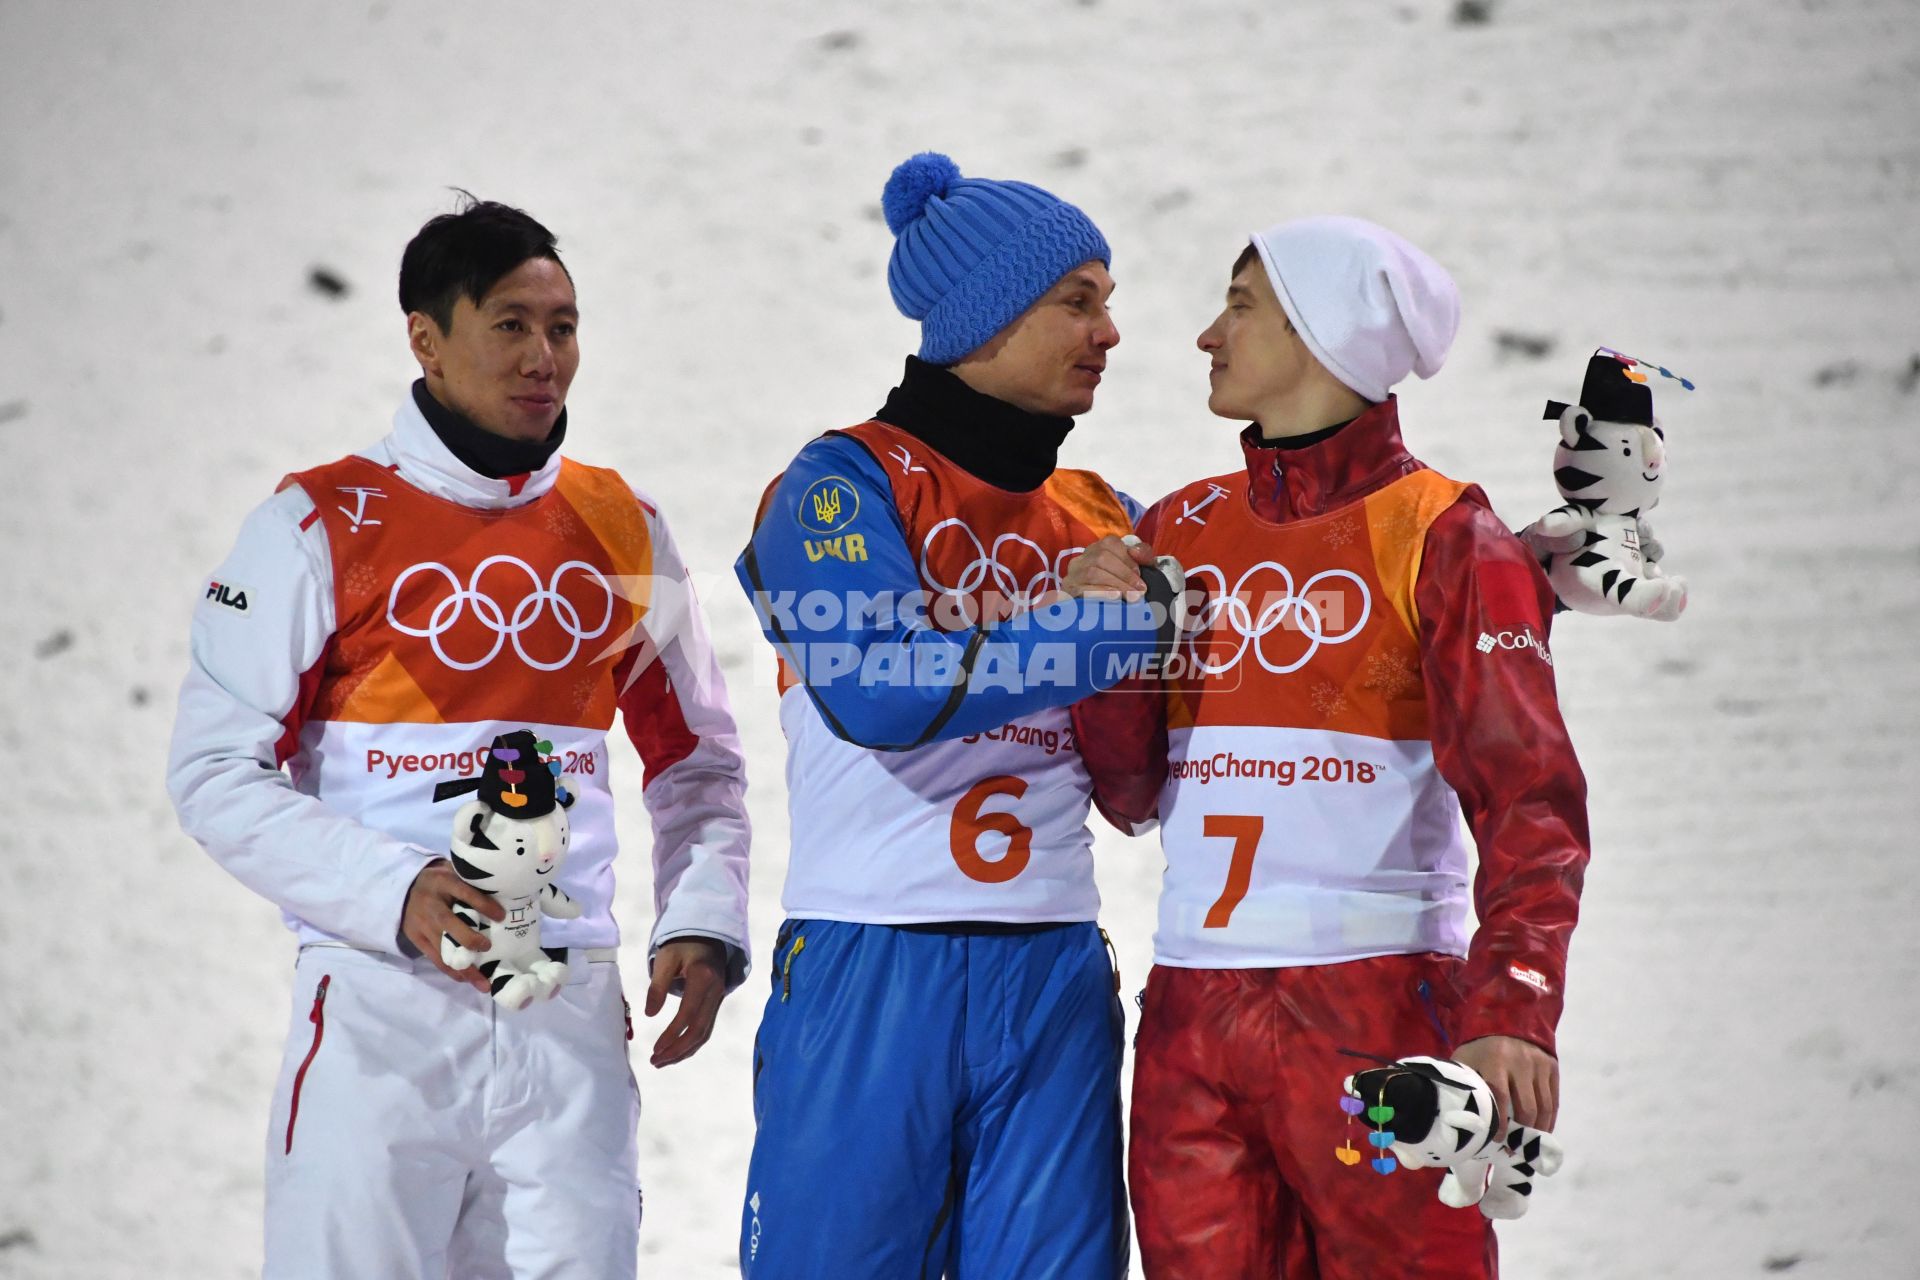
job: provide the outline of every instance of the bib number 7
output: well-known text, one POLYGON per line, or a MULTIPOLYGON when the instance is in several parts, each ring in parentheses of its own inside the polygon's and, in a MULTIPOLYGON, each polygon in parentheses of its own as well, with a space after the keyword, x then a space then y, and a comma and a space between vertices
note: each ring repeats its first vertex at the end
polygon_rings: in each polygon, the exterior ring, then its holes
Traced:
POLYGON ((1233 845, 1226 882, 1221 895, 1210 908, 1204 920, 1204 928, 1225 928, 1229 924, 1231 915, 1250 890, 1253 863, 1265 821, 1259 815, 1204 815, 1202 836, 1233 839, 1233 845))
POLYGON ((985 778, 970 788, 956 804, 950 828, 950 848, 956 863, 964 874, 977 881, 995 884, 1004 883, 1018 876, 1030 862, 1032 831, 1008 812, 983 812, 983 806, 991 799, 1003 795, 1016 800, 1026 793, 1029 784, 1018 777, 1002 775, 985 778), (989 859, 980 852, 979 840, 990 831, 1007 838, 1006 850, 996 859, 989 859))

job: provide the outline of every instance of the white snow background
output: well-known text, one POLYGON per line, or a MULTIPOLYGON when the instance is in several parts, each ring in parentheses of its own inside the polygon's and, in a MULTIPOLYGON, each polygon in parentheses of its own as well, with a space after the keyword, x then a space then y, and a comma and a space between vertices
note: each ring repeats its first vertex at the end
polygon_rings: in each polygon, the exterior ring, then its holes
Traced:
MULTIPOLYGON (((1434 466, 1481 483, 1514 526, 1555 504, 1544 399, 1573 396, 1596 343, 1663 361, 1700 388, 1656 387, 1674 458, 1658 526, 1695 594, 1677 625, 1563 617, 1554 636, 1562 701, 1591 784, 1594 848, 1562 1032, 1566 1169, 1500 1237, 1509 1277, 1920 1276, 1915 871, 1920 355, 1920 11, 1911 0, 1388 0, 639 5, 0 1, 0 572, 0 738, 7 759, 0 867, 0 1276, 236 1278, 258 1272, 264 1124, 286 1016, 292 945, 274 914, 178 832, 160 777, 192 603, 249 509, 286 474, 375 440, 414 373, 392 287, 402 244, 461 187, 526 207, 558 232, 585 311, 569 448, 658 494, 702 583, 752 762, 754 942, 774 934, 787 821, 769 654, 729 573, 762 486, 807 438, 876 409, 916 336, 887 298, 880 186, 912 151, 947 149, 969 173, 1033 180, 1084 206, 1111 238, 1123 340, 1099 403, 1064 451, 1142 498, 1237 464, 1232 427, 1204 412, 1206 360, 1192 349, 1249 229, 1301 213, 1354 212, 1402 230, 1455 272, 1467 314, 1448 369, 1402 394, 1409 443, 1434 466), (336 300, 309 285, 317 266, 351 286, 336 300)), ((716 1038, 690 1065, 648 1071, 642 1027, 644 1275, 730 1276, 751 1130, 748 1063, 765 968, 724 1009, 716 1038)), ((1147 966, 1160 852, 1102 831, 1099 875, 1131 1002, 1147 966)), ((622 898, 629 989, 641 983, 650 889, 637 760, 621 744, 622 898)))

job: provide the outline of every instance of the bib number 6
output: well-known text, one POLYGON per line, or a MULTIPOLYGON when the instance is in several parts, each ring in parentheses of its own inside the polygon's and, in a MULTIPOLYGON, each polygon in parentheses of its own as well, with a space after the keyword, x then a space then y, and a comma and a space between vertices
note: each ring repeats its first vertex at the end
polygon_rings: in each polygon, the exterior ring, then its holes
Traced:
POLYGON ((966 876, 985 883, 998 884, 1012 880, 1025 869, 1031 858, 1032 831, 1008 812, 982 812, 988 800, 1002 795, 1016 800, 1025 794, 1028 784, 1020 778, 1003 775, 985 778, 969 789, 956 805, 950 828, 950 846, 955 862, 966 876), (990 831, 1006 837, 1006 849, 996 860, 985 857, 978 846, 982 837, 990 831))

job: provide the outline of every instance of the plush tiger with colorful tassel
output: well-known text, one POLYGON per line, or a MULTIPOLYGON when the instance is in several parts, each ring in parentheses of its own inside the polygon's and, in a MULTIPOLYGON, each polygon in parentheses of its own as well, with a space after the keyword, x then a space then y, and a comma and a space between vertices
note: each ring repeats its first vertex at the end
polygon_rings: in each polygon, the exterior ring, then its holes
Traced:
POLYGON ((1661 565, 1662 550, 1646 521, 1646 514, 1658 503, 1666 459, 1665 434, 1652 412, 1651 377, 1669 377, 1690 390, 1693 384, 1663 369, 1601 347, 1590 360, 1578 405, 1549 400, 1543 417, 1558 420, 1561 440, 1555 451, 1555 481, 1567 504, 1549 513, 1527 531, 1529 544, 1545 555, 1547 573, 1561 602, 1578 613, 1625 614, 1658 620, 1675 620, 1687 605, 1686 580, 1666 575, 1661 565))
POLYGON ((459 903, 452 907, 457 918, 489 941, 487 950, 473 951, 443 933, 440 958, 452 969, 477 968, 490 981, 493 998, 508 1009, 523 1009, 539 997, 552 998, 566 981, 568 949, 541 947, 540 917, 577 918, 582 908, 554 883, 566 853, 570 833, 567 812, 576 797, 557 761, 542 762, 552 744, 538 741, 529 730, 496 736, 481 777, 439 784, 434 793, 435 802, 474 791, 480 793, 461 807, 454 819, 449 861, 462 879, 494 897, 507 915, 498 923, 459 903))
POLYGON ((1354 1074, 1344 1081, 1343 1110, 1356 1119, 1365 1116, 1372 1128, 1375 1171, 1390 1174, 1397 1163, 1411 1169, 1445 1168, 1437 1197, 1450 1207, 1477 1207, 1488 1219, 1516 1219, 1527 1211, 1535 1180, 1556 1173, 1565 1159, 1563 1149, 1553 1135, 1515 1123, 1500 1115, 1489 1086, 1477 1072, 1457 1062, 1414 1055, 1354 1074))

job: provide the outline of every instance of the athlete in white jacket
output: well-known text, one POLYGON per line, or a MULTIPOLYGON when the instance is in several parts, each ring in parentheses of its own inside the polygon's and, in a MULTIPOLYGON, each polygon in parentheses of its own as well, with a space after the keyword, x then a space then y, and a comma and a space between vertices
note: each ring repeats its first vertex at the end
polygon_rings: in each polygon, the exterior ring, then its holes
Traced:
POLYGON ((631 1030, 613 957, 620 935, 611 912, 616 842, 605 735, 618 713, 642 759, 653 838, 655 906, 649 1015, 679 991, 680 1011, 653 1051, 656 1066, 684 1059, 705 1043, 721 998, 746 972, 747 821, 741 756, 720 673, 676 548, 656 507, 612 473, 561 459, 564 399, 578 360, 574 291, 548 231, 521 212, 484 202, 427 223, 402 260, 401 299, 422 377, 378 445, 293 477, 245 520, 237 544, 200 595, 167 778, 183 827, 242 882, 279 906, 299 941, 292 1024, 269 1127, 265 1275, 367 1277, 632 1276, 639 1216, 635 1147, 638 1100, 626 1056, 631 1030), (558 879, 582 914, 543 924, 543 944, 571 949, 568 983, 553 999, 516 1013, 495 1006, 476 970, 449 971, 440 961, 441 935, 478 950, 486 943, 451 913, 456 901, 499 919, 500 909, 445 862, 454 807, 432 803, 435 784, 479 773, 496 733, 531 728, 573 781, 572 842, 558 879))

